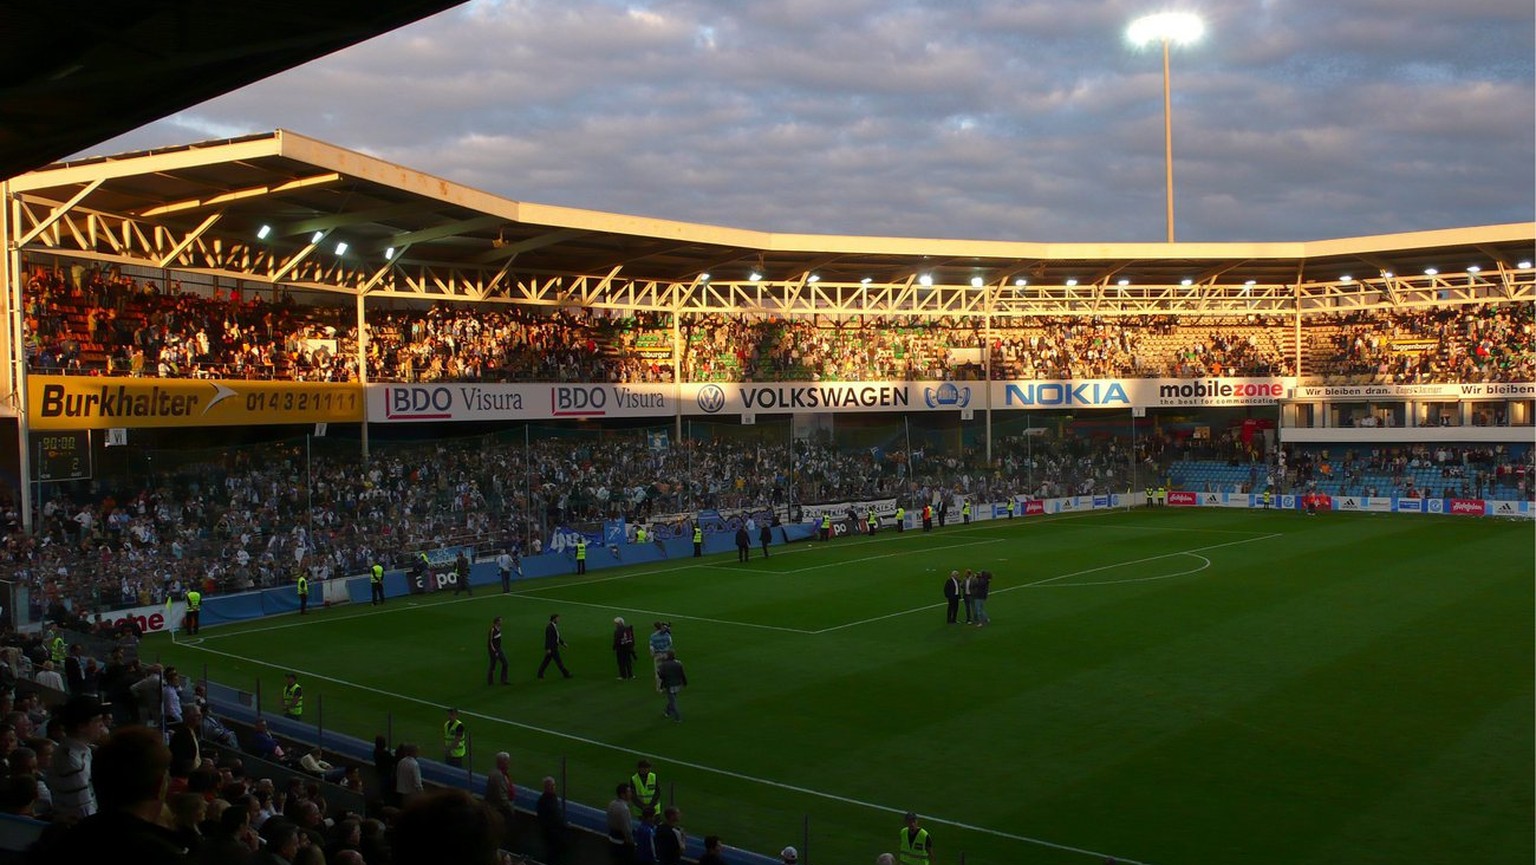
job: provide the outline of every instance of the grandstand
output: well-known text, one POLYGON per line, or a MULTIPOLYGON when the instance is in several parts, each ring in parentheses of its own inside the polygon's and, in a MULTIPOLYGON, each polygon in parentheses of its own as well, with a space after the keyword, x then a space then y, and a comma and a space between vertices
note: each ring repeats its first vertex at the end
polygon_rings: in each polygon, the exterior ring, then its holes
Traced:
MULTIPOLYGON (((360 609, 372 565, 387 568, 390 599, 431 587, 414 563, 468 554, 477 586, 492 585, 495 558, 515 549, 528 577, 563 577, 578 538, 592 545, 591 565, 637 581, 689 552, 693 526, 707 527, 710 553, 733 546, 727 534, 750 517, 787 543, 808 535, 822 513, 835 514, 839 534, 869 531, 869 514, 917 532, 926 506, 950 532, 1017 514, 1029 526, 1074 514, 1162 504, 1200 508, 1202 524, 1157 511, 1162 540, 1189 531, 1263 533, 1261 507, 1293 512, 1323 496, 1326 510, 1532 516, 1536 369, 1530 301, 1536 294, 1536 223, 1287 243, 1059 244, 787 235, 553 207, 503 199, 283 130, 269 134, 48 166, 4 181, 0 226, 13 251, 4 261, 12 403, 5 404, 5 612, 18 627, 63 619, 87 630, 174 630, 189 588, 204 592, 215 633, 290 625, 229 626, 292 610, 294 579, 304 575, 330 603, 360 609), (652 546, 633 544, 643 524, 652 546)), ((297 743, 330 736, 366 760, 366 730, 278 724, 297 743)), ((239 684, 213 691, 231 722, 254 723, 261 701, 239 684)), ((1319 556, 1329 552, 1362 514, 1344 514, 1317 534, 1319 556)), ((652 609, 640 600, 570 594, 595 607, 652 609)), ((1173 556, 1153 541, 1117 561, 1173 556)), ((750 583, 713 602, 752 604, 750 583)), ((885 575, 878 565, 861 578, 872 595, 885 575)), ((452 786, 457 776, 429 766, 429 779, 452 786)))

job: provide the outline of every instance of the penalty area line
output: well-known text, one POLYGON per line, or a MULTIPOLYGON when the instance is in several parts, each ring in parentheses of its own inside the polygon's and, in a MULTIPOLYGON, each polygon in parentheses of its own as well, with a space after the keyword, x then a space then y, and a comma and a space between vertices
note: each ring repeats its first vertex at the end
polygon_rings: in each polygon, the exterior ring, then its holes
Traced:
MULTIPOLYGON (((660 760, 672 765, 742 781, 890 814, 902 814, 907 809, 883 805, 845 796, 662 755, 652 750, 638 750, 564 731, 541 727, 501 717, 461 709, 461 715, 631 756, 660 760)), ((295 667, 275 664, 263 660, 199 645, 182 644, 191 649, 273 669, 295 672, 313 680, 323 681, 441 711, 441 703, 348 681, 295 667)), ((930 822, 1028 844, 1130 865, 1151 865, 1145 862, 953 820, 925 813, 923 818, 930 822)))

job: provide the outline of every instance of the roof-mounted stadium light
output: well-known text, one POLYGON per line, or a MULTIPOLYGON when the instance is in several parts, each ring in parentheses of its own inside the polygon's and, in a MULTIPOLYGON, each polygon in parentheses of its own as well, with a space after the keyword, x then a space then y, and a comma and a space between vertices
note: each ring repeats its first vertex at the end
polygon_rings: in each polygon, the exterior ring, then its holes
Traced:
POLYGON ((872 283, 872 278, 865 276, 860 281, 862 285, 868 285, 872 283))
POLYGON ((820 279, 819 275, 815 274, 810 274, 807 278, 807 283, 817 283, 820 279))
POLYGON ((928 274, 924 274, 919 277, 918 282, 924 286, 932 286, 933 282, 932 276, 928 274))
POLYGON ((1475 274, 1480 272, 1481 268, 1477 265, 1471 265, 1466 268, 1466 272, 1470 274, 1475 274))
POLYGON ((1078 280, 1075 278, 1070 278, 1065 281, 1065 285, 1070 287, 1078 285, 1078 280))
POLYGON ((323 240, 325 235, 323 231, 317 231, 312 235, 311 244, 319 244, 323 240))
POLYGON ((1382 278, 1387 279, 1392 279, 1395 275, 1393 271, 1385 270, 1381 272, 1382 278))
POLYGON ((384 256, 387 261, 392 261, 395 255, 396 251, 395 247, 391 246, 386 249, 384 253, 384 256))
POLYGON ((710 279, 710 274, 706 272, 699 274, 698 281, 707 283, 710 279))
POLYGON ((754 282, 758 282, 763 278, 761 273, 757 271, 752 271, 749 275, 749 281, 754 282))
POLYGON ((1517 269, 1531 269, 1533 263, 1529 260, 1523 260, 1517 263, 1517 269))
POLYGON ((1439 273, 1438 269, 1433 267, 1429 267, 1424 269, 1424 274, 1430 276, 1434 276, 1439 273))
POLYGON ((1121 278, 1123 279, 1118 280, 1117 285, 1122 286, 1127 286, 1130 284, 1130 280, 1125 278, 1121 278))
POLYGON ((337 243, 335 250, 335 254, 338 256, 344 255, 348 249, 348 245, 344 240, 337 243))
POLYGON ((1173 169, 1171 125, 1171 93, 1169 69, 1169 50, 1171 45, 1186 45, 1197 41, 1204 33, 1203 21, 1192 13, 1166 12, 1142 17, 1132 22, 1126 32, 1127 39, 1135 46, 1141 47, 1160 42, 1162 50, 1163 72, 1167 230, 1168 243, 1175 241, 1173 169))
POLYGON ((1180 281, 1180 285, 1187 287, 1192 285, 1193 281, 1191 278, 1185 278, 1180 281))
POLYGON ((1339 281, 1342 283, 1347 283, 1352 282, 1353 278, 1350 274, 1340 275, 1339 281))
POLYGON ((1013 283, 1015 287, 1025 287, 1028 283, 1027 279, 1023 278, 1016 278, 1013 283))
POLYGON ((1244 286, 1252 286, 1256 285, 1256 280, 1250 279, 1244 282, 1244 286))
POLYGON ((970 281, 971 286, 974 288, 982 288, 984 282, 981 276, 974 276, 970 281))
POLYGON ((256 233, 257 239, 264 240, 272 233, 272 227, 266 224, 262 224, 256 233))

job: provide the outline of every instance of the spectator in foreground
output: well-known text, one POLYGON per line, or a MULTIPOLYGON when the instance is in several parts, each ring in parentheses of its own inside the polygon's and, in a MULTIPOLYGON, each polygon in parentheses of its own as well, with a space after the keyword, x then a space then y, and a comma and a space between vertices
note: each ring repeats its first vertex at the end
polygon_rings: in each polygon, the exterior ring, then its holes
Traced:
POLYGON ((615 797, 607 806, 606 815, 607 832, 609 841, 610 861, 616 865, 627 865, 634 861, 635 838, 630 812, 632 797, 632 786, 627 783, 621 783, 616 786, 615 797))
POLYGON ((72 697, 63 704, 57 716, 64 734, 63 743, 54 751, 46 781, 52 793, 56 818, 66 821, 78 820, 96 813, 98 805, 93 780, 93 747, 106 733, 103 709, 96 699, 87 695, 72 697))
POLYGON ((142 726, 130 726, 116 730, 94 754, 92 777, 101 810, 55 836, 38 841, 35 861, 44 865, 73 865, 90 862, 177 864, 189 862, 175 832, 159 825, 169 781, 170 753, 158 732, 142 726))
POLYGON ((719 835, 709 835, 704 838, 704 852, 698 861, 698 865, 726 865, 723 856, 723 844, 719 835))
POLYGON ((253 860, 254 865, 290 865, 297 859, 300 848, 307 843, 307 839, 297 824, 284 818, 274 817, 263 824, 260 834, 264 844, 253 860))
POLYGON ((504 828, 498 815, 465 791, 454 789, 438 789, 418 797, 403 810, 396 822, 393 853, 393 865, 438 865, 449 862, 459 865, 510 865, 511 859, 499 849, 504 828))
POLYGON ((422 777, 418 760, 419 747, 413 743, 406 742, 401 745, 397 756, 395 790, 401 807, 407 806, 424 791, 422 777))
POLYGON ((686 834, 680 823, 681 814, 680 809, 675 806, 670 806, 665 809, 662 825, 657 828, 655 842, 658 864, 663 865, 681 865, 687 844, 686 834))
POLYGON ((258 719, 254 725, 251 738, 251 753, 261 759, 273 761, 281 761, 284 757, 284 750, 270 732, 266 720, 258 719))
POLYGON ((565 821, 562 805, 557 790, 555 779, 551 776, 545 776, 542 781, 542 791, 536 805, 536 817, 544 847, 544 852, 546 865, 556 865, 563 861, 565 821))
POLYGON ((510 756, 508 752, 503 751, 496 754, 494 769, 487 776, 483 800, 503 819, 505 824, 510 826, 513 816, 513 804, 515 793, 515 788, 509 774, 510 766, 510 756))
POLYGON ((248 803, 237 801, 220 815, 218 828, 209 834, 197 860, 200 865, 243 865, 252 861, 256 852, 260 849, 259 838, 250 824, 250 809, 248 803))
POLYGON ((324 760, 321 749, 317 746, 311 749, 300 758, 300 767, 306 772, 331 783, 340 783, 347 771, 346 767, 338 767, 324 760))

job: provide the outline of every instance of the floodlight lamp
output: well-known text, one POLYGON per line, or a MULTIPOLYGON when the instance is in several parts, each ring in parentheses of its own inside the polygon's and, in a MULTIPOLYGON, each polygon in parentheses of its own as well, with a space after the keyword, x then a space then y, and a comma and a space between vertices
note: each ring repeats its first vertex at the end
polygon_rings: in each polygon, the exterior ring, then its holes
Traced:
POLYGON ((1438 269, 1433 267, 1429 267, 1424 269, 1424 274, 1430 276, 1434 276, 1439 273, 1438 269))
POLYGON ((1117 281, 1117 285, 1122 286, 1126 286, 1130 284, 1130 280, 1123 278, 1117 281))
POLYGON ((1028 285, 1027 279, 1021 278, 1016 278, 1013 283, 1015 287, 1023 287, 1028 285))
POLYGON ((1078 280, 1075 278, 1070 278, 1065 281, 1066 286, 1075 286, 1078 284, 1078 280))
POLYGON ((1180 285, 1187 287, 1192 285, 1192 279, 1188 278, 1181 279, 1180 285))
POLYGON ((384 256, 387 261, 391 261, 395 255, 396 251, 395 247, 391 246, 386 249, 384 253, 384 256))
POLYGON ((919 283, 924 286, 932 286, 933 282, 932 275, 924 274, 919 277, 919 283))
POLYGON ((700 282, 708 282, 710 279, 710 274, 706 272, 707 273, 701 273, 698 278, 700 282))
POLYGON ((1204 23, 1196 14, 1180 12, 1165 12, 1142 17, 1132 22, 1126 33, 1128 41, 1139 47, 1155 43, 1166 43, 1172 45, 1186 45, 1198 41, 1204 33, 1204 23))
POLYGON ((1352 281, 1352 276, 1348 274, 1340 276, 1339 281, 1342 283, 1348 283, 1352 281))
POLYGON ((815 283, 819 282, 820 277, 816 274, 810 274, 807 278, 807 283, 815 283))
POLYGON ((1479 265, 1471 265, 1466 268, 1466 272, 1470 274, 1475 274, 1481 271, 1479 265))
POLYGON ((321 242, 325 235, 323 231, 317 231, 312 235, 311 242, 313 244, 317 244, 321 242))
POLYGON ((1250 279, 1245 281, 1244 286, 1252 286, 1256 285, 1256 280, 1250 279))
POLYGON ((753 282, 759 282, 762 278, 762 274, 756 271, 752 271, 749 275, 749 280, 753 282))
POLYGON ((868 285, 872 283, 872 278, 865 276, 860 281, 862 285, 868 285))
POLYGON ((344 255, 348 249, 348 245, 344 240, 337 243, 335 250, 335 254, 339 256, 344 255))
POLYGON ((1382 278, 1387 279, 1391 279, 1396 275, 1391 271, 1385 270, 1381 272, 1382 278))
POLYGON ((976 276, 971 279, 970 283, 973 288, 981 288, 984 283, 982 277, 976 276))
POLYGON ((263 224, 258 230, 256 234, 257 238, 263 240, 267 238, 272 231, 272 227, 269 225, 263 224))
POLYGON ((1529 260, 1523 260, 1517 263, 1517 267, 1520 269, 1531 269, 1533 263, 1529 260))

